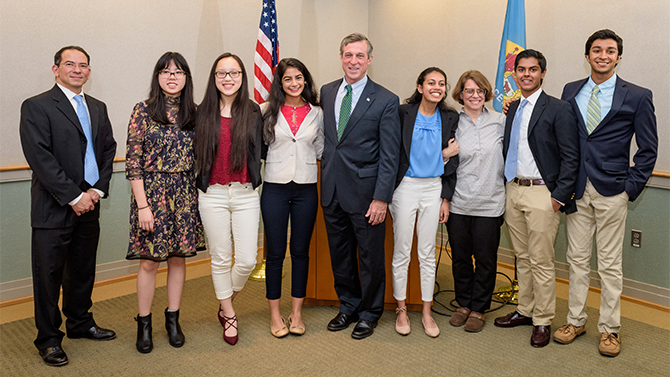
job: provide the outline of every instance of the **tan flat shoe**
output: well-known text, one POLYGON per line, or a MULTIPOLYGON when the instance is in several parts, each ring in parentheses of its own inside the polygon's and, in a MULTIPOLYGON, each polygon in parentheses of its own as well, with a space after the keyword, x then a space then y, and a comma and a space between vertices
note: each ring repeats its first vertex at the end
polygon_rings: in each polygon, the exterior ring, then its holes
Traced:
POLYGON ((407 325, 399 325, 398 321, 400 312, 405 312, 407 311, 406 307, 402 307, 404 308, 396 308, 396 312, 398 315, 396 319, 395 327, 395 331, 401 335, 405 336, 409 334, 411 332, 410 323, 409 317, 407 315, 407 325))
POLYGON ((283 317, 282 318, 282 327, 276 330, 273 330, 271 327, 271 333, 274 337, 279 338, 286 337, 284 336, 288 335, 289 331, 285 323, 285 321, 283 317))
POLYGON ((436 324, 435 323, 436 327, 432 328, 426 327, 425 323, 422 317, 422 324, 424 328, 426 335, 432 338, 435 338, 440 335, 440 331, 436 324))
POLYGON ((292 334, 301 336, 302 335, 306 332, 306 329, 304 325, 300 326, 292 324, 292 319, 291 315, 288 317, 289 331, 292 334))

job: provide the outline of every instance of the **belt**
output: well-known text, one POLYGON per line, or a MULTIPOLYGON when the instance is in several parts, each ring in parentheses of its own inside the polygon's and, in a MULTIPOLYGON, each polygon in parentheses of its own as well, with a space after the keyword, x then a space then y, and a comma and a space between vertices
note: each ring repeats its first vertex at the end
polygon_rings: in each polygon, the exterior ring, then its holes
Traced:
POLYGON ((512 182, 516 183, 521 186, 546 185, 544 184, 546 184, 544 180, 542 179, 526 179, 514 178, 512 182))

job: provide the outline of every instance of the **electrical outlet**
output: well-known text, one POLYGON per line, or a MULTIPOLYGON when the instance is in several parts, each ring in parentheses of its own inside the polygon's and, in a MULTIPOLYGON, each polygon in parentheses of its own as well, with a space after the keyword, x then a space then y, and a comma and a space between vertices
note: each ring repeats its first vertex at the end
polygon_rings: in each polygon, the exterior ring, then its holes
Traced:
POLYGON ((631 246, 637 248, 641 248, 641 243, 642 231, 638 230, 631 230, 631 246))

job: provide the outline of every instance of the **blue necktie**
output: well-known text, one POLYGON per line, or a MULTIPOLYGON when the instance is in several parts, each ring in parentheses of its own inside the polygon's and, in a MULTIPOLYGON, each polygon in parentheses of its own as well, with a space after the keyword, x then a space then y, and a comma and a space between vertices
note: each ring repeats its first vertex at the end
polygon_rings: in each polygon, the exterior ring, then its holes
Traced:
POLYGON ((87 142, 84 165, 84 177, 87 183, 89 183, 92 187, 98 181, 99 177, 98 167, 93 146, 93 141, 90 121, 87 109, 82 100, 82 95, 76 95, 74 98, 77 103, 77 115, 85 135, 87 142))
POLYGON ((518 154, 518 146, 520 133, 521 121, 523 114, 523 108, 529 102, 525 98, 521 103, 515 114, 511 130, 508 152, 505 164, 505 168, 504 172, 507 182, 512 181, 516 177, 518 154))

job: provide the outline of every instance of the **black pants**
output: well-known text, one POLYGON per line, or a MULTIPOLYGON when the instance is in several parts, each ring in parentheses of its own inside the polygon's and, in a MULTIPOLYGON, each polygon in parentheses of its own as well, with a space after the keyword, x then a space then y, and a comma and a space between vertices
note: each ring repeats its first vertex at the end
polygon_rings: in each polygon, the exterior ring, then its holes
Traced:
POLYGON ((267 244, 266 249, 266 298, 272 300, 281 298, 281 293, 283 262, 286 254, 287 232, 289 217, 291 222, 290 251, 292 267, 291 290, 291 296, 297 298, 305 298, 309 266, 309 249, 318 207, 318 194, 316 184, 299 184, 292 182, 285 184, 279 184, 264 182, 261 198, 261 208, 267 244))
POLYGON ((39 349, 60 345, 64 334, 60 329, 62 319, 58 304, 61 286, 63 291, 63 313, 66 317, 66 330, 69 335, 80 335, 96 324, 89 310, 92 305, 91 296, 95 278, 96 255, 100 229, 98 220, 79 222, 72 227, 51 229, 32 228, 32 262, 35 320, 38 334, 34 344, 39 349))
POLYGON ((497 265, 497 251, 500 239, 500 229, 504 217, 483 217, 462 215, 450 213, 447 226, 452 254, 452 271, 454 279, 456 301, 462 307, 468 308, 476 312, 483 313, 490 308, 491 301, 496 279, 497 265), (475 265, 473 265, 473 255, 475 260, 475 265))
POLYGON ((337 198, 337 191, 330 204, 323 208, 334 278, 335 290, 340 301, 340 312, 346 314, 353 315, 357 314, 361 320, 376 321, 382 316, 384 305, 385 281, 385 252, 384 248, 385 234, 385 221, 375 226, 370 225, 364 213, 348 213, 342 209, 337 198))

